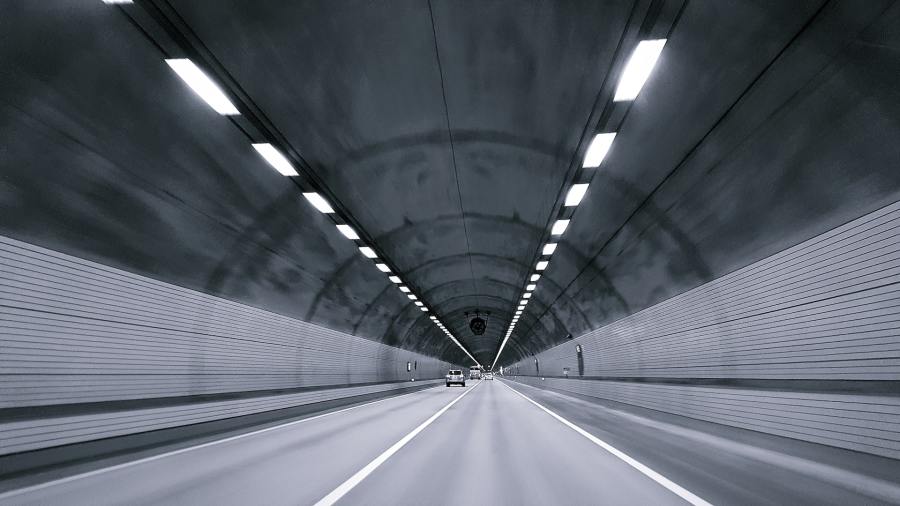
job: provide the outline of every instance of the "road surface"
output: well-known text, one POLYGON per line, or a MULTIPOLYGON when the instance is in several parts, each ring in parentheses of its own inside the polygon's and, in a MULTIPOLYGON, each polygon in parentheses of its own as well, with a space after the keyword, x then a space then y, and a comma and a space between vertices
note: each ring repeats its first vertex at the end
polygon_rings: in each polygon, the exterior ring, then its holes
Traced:
POLYGON ((82 505, 119 504, 232 504, 299 505, 308 504, 461 505, 470 504, 513 505, 614 505, 723 504, 879 504, 878 500, 808 476, 773 467, 744 456, 732 455, 718 447, 642 424, 609 409, 505 381, 470 382, 466 388, 439 386, 143 459, 1 494, 1 504, 82 505))

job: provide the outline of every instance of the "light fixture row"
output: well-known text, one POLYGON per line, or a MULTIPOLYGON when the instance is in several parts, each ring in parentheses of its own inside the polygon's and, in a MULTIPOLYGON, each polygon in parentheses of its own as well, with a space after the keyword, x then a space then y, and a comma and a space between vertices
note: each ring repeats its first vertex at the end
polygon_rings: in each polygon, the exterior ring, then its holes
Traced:
MULTIPOLYGON (((666 39, 641 40, 635 48, 626 64, 613 97, 613 102, 631 101, 636 98, 652 71, 666 42, 666 39)), ((566 232, 571 218, 560 218, 553 222, 550 231, 551 242, 545 243, 541 250, 541 255, 535 266, 519 302, 491 368, 493 370, 536 288, 539 280, 549 264, 550 258, 557 249, 559 239, 566 232)), ((610 150, 616 137, 616 132, 602 132, 594 135, 585 153, 582 164, 582 169, 595 169, 600 167, 610 150)), ((562 208, 576 208, 585 197, 589 188, 589 182, 585 181, 572 184, 566 193, 562 208)), ((564 215, 571 216, 571 210, 564 215)))
MULTIPOLYGON (((429 309, 403 281, 399 276, 395 275, 387 264, 380 260, 374 249, 364 244, 358 234, 349 224, 337 224, 336 226, 342 235, 348 239, 356 241, 362 245, 358 247, 361 254, 367 258, 373 260, 377 269, 383 273, 387 274, 390 282, 396 285, 399 290, 422 312, 429 313, 429 309)), ((315 192, 306 192, 302 194, 312 206, 324 214, 336 214, 335 210, 323 196, 315 192)), ((433 314, 428 317, 435 325, 471 359, 477 366, 478 362, 440 320, 433 314)))
MULTIPOLYGON (((193 61, 188 58, 166 58, 165 62, 185 84, 217 113, 224 116, 240 116, 241 112, 219 85, 193 61)), ((346 238, 357 242, 360 253, 367 258, 373 260, 377 269, 389 276, 389 280, 396 285, 421 312, 429 313, 430 309, 416 296, 378 255, 374 249, 363 242, 356 230, 338 213, 327 199, 316 191, 304 191, 303 196, 315 209, 324 214, 340 218, 333 221, 345 223, 336 223, 337 230, 346 238)), ((300 175, 289 159, 274 144, 267 142, 252 142, 251 146, 273 169, 283 176, 291 177, 300 175)), ((433 323, 440 329, 478 365, 478 362, 436 316, 428 315, 433 323)), ((134 3, 130 0, 101 0, 105 3, 120 5, 134 3)))

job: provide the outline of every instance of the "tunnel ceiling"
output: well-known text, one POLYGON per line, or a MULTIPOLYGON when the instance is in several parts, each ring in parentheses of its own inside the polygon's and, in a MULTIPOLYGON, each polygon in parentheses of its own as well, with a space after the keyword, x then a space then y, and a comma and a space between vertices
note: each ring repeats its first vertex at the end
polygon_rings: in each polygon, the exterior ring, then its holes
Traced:
POLYGON ((159 40, 176 40, 213 59, 249 102, 308 164, 339 204, 480 362, 490 365, 588 142, 607 115, 614 81, 635 42, 661 30, 668 41, 652 77, 622 118, 615 143, 577 210, 500 362, 507 363, 630 314, 900 198, 900 123, 900 9, 896 2, 748 1, 686 2, 636 1, 581 2, 447 1, 238 2, 152 1, 121 7, 75 0, 4 4, 2 64, 1 76, 2 234, 462 364, 465 356, 286 180, 258 158, 235 122, 218 115, 195 96, 162 61, 173 50, 159 40), (491 312, 484 336, 470 333, 465 312, 491 312), (155 14, 171 21, 166 27, 150 21, 155 14))

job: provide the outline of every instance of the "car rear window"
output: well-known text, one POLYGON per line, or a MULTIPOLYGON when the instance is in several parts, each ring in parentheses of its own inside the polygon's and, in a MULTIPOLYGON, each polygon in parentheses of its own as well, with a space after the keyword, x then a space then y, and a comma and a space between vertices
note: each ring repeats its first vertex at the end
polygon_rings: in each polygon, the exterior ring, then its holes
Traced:
POLYGON ((461 371, 459 370, 451 370, 450 369, 449 374, 453 375, 457 375, 461 374, 461 371))

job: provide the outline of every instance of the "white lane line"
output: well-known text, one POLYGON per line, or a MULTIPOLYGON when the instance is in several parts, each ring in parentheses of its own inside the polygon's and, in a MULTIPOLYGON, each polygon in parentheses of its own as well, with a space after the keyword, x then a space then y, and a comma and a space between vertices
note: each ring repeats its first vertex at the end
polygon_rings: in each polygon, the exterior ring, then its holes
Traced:
POLYGON ((711 504, 655 471, 581 428, 511 387, 501 380, 500 383, 570 428, 648 477, 691 504, 697 506, 712 506, 711 504))
POLYGON ((241 439, 307 422, 325 417, 392 400, 422 392, 437 387, 434 386, 411 392, 377 400, 282 424, 205 443, 168 452, 120 464, 62 478, 22 488, 0 493, 0 500, 6 499, 53 486, 62 484, 146 463, 184 453, 241 439))
POLYGON ((334 504, 361 482, 376 469, 429 425, 433 422, 463 397, 475 389, 481 383, 479 382, 461 394, 409 433, 340 485, 327 495, 318 501, 314 506, 330 506, 334 504))

